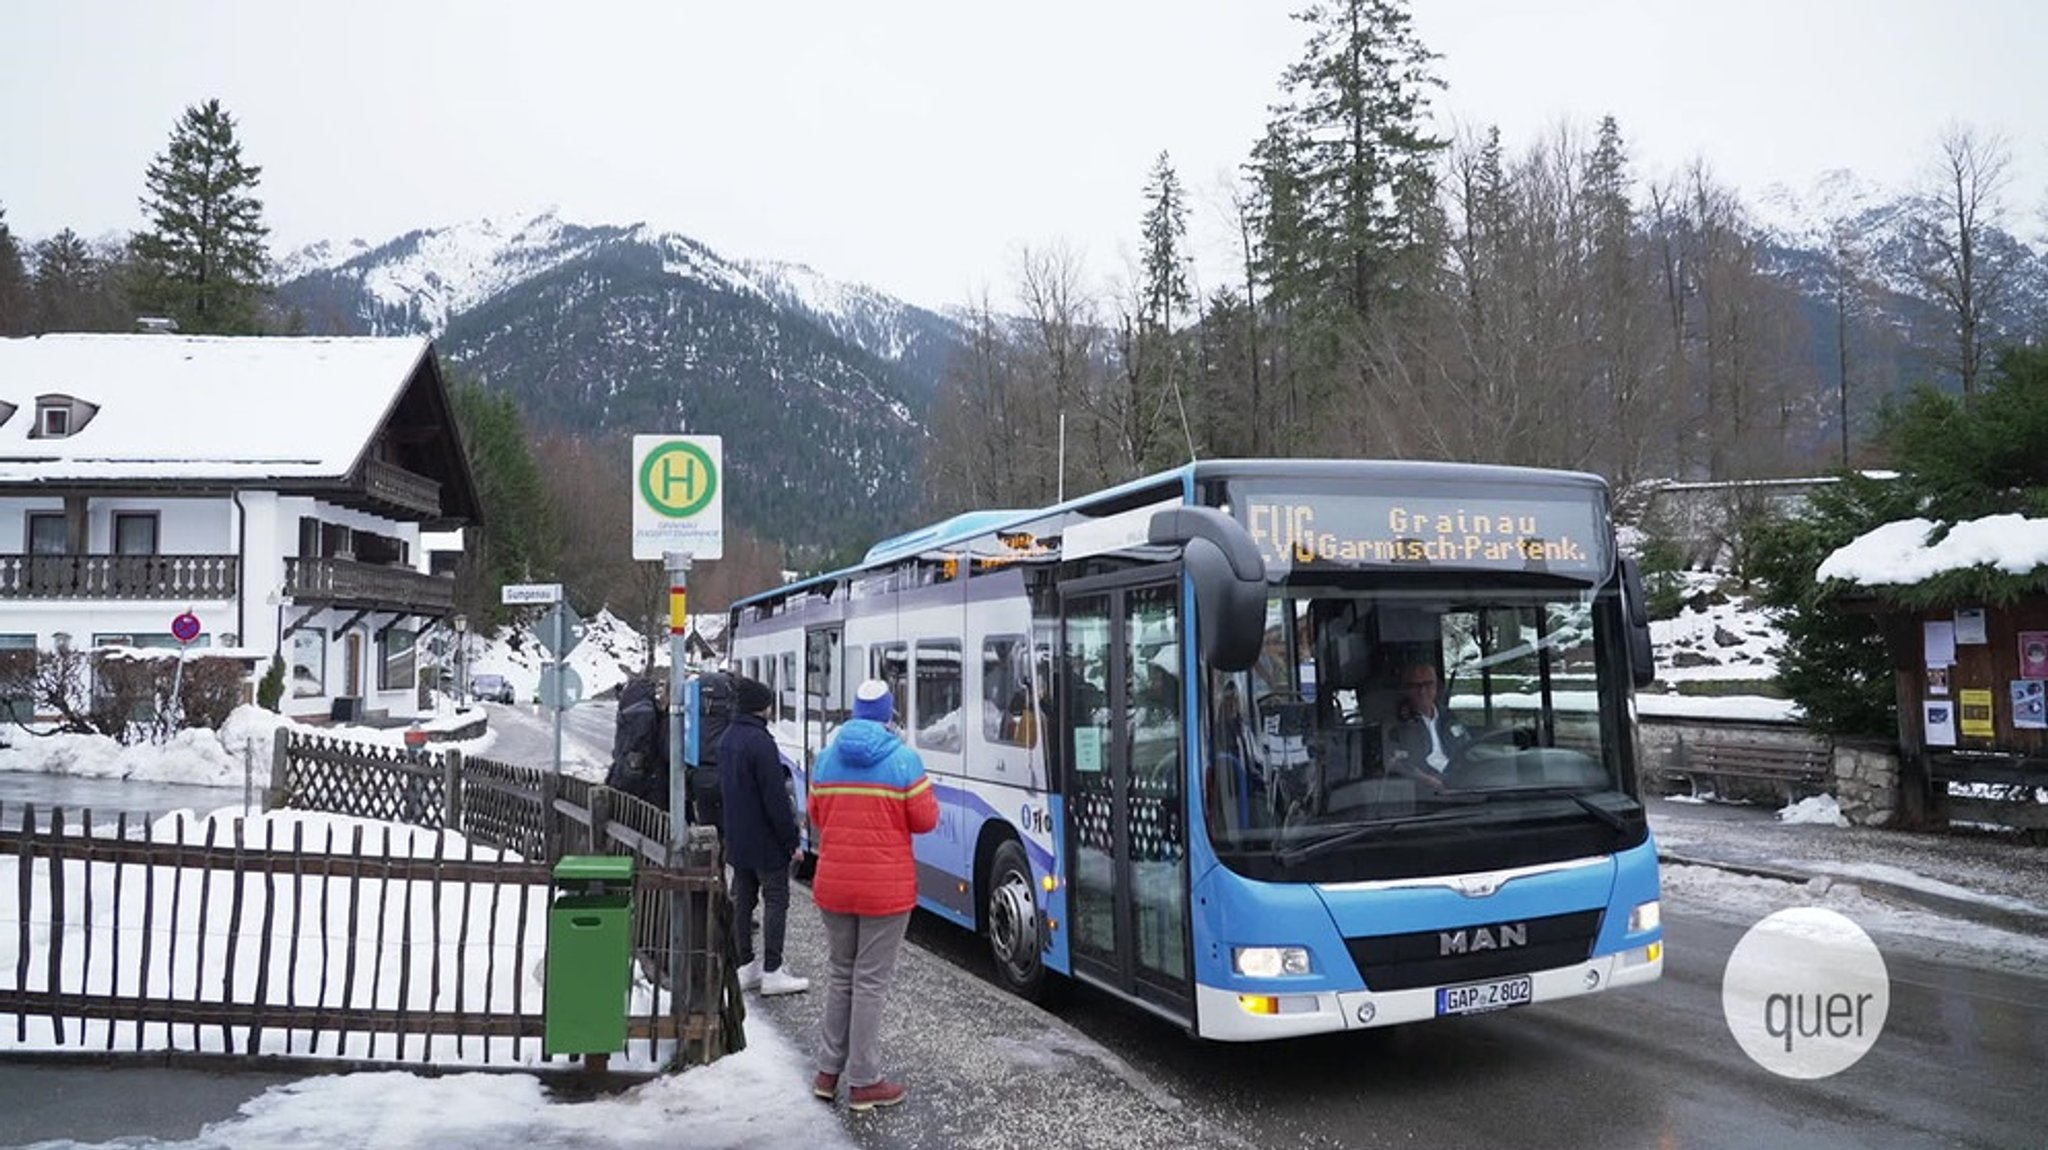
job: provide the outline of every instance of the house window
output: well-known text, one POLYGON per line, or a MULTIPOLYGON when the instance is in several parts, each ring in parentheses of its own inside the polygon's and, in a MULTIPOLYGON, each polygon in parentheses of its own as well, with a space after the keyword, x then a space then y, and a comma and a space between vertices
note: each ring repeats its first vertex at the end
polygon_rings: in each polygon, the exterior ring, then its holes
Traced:
MULTIPOLYGON (((181 643, 172 633, 93 633, 93 647, 123 647, 150 650, 179 650, 188 645, 181 643)), ((202 633, 189 645, 195 647, 207 647, 211 645, 211 635, 202 633)))
POLYGON ((384 632, 381 644, 378 685, 380 690, 409 690, 415 685, 416 677, 415 649, 416 635, 413 631, 393 628, 384 632))
POLYGON ((36 636, 32 634, 0 634, 0 720, 27 723, 34 718, 34 688, 37 654, 36 636))
POLYGON ((113 517, 114 537, 114 554, 119 555, 154 555, 158 553, 158 514, 153 512, 116 512, 113 517))
POLYGON ((43 437, 61 437, 69 435, 71 430, 71 413, 68 406, 46 406, 39 409, 38 417, 39 434, 43 437))
POLYGON ((28 551, 35 555, 64 555, 69 553, 69 537, 67 516, 60 512, 48 513, 30 513, 28 517, 28 551))
POLYGON ((303 629, 294 634, 291 661, 291 680, 293 697, 297 698, 321 696, 325 694, 325 680, 327 636, 322 631, 303 629))

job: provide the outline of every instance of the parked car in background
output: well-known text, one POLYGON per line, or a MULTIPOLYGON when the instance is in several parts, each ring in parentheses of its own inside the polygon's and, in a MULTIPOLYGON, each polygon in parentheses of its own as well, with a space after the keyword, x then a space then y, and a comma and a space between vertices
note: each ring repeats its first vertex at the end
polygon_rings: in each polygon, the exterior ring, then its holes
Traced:
POLYGON ((476 674, 470 678, 470 695, 474 698, 487 701, 509 704, 515 702, 515 694, 513 686, 504 676, 496 674, 476 674))

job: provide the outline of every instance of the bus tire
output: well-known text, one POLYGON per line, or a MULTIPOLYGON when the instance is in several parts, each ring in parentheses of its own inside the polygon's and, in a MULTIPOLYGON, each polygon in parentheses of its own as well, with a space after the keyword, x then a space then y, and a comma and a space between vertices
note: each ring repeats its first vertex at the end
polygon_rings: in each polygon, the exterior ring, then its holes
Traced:
POLYGON ((990 862, 984 897, 985 920, 996 979, 1006 989, 1032 1002, 1043 1002, 1049 994, 1049 973, 1043 965, 1039 915, 1032 872, 1023 847, 1014 839, 1006 839, 997 846, 990 862))

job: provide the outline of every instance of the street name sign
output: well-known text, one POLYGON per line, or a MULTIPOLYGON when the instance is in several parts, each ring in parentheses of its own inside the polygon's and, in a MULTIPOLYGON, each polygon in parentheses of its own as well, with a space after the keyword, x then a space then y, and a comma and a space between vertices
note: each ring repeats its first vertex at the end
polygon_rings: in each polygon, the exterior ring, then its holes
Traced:
POLYGON ((508 584, 501 587, 501 603, 505 605, 523 605, 552 604, 562 601, 562 585, 557 584, 508 584))

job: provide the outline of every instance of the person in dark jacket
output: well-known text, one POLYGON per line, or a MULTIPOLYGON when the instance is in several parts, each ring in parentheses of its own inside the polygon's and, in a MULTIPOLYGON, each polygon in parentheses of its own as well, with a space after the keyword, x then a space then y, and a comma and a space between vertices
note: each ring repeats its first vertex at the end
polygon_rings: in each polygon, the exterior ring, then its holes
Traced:
POLYGON ((901 1103, 907 1095, 906 1087, 883 1076, 879 1047, 884 998, 910 915, 917 903, 917 875, 912 839, 935 828, 941 811, 920 757, 891 728, 894 701, 886 682, 870 679, 857 687, 852 715, 814 765, 811 814, 820 836, 813 893, 826 927, 830 960, 814 1094, 827 1100, 835 1098, 845 1077, 851 1109, 864 1110, 901 1103))
POLYGON ((765 726, 775 700, 770 687, 758 681, 740 676, 734 683, 734 716, 719 745, 719 768, 727 862, 732 869, 732 897, 741 986, 769 996, 806 991, 809 980, 795 976, 783 963, 792 864, 800 858, 802 849, 792 799, 774 740, 765 726), (752 918, 758 900, 762 908, 760 957, 754 956, 752 918))

